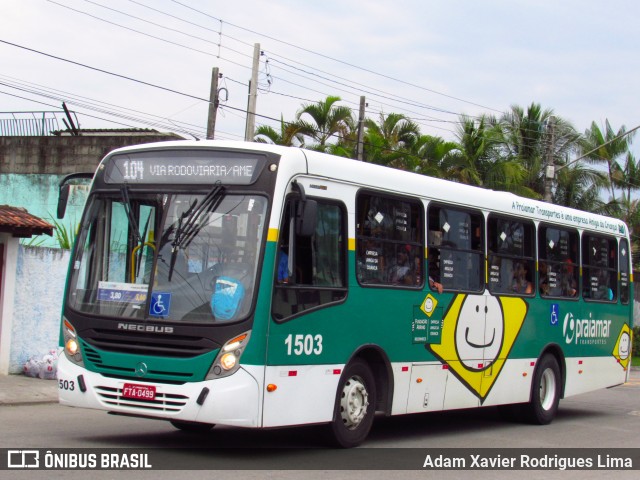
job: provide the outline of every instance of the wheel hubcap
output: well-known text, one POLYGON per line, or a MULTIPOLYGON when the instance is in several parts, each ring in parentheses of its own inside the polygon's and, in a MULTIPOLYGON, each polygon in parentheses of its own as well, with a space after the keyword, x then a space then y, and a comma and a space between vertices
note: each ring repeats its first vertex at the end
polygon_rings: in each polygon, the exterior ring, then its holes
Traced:
POLYGON ((555 375, 552 369, 546 369, 543 373, 541 378, 540 387, 540 404, 544 410, 549 410, 553 405, 556 393, 556 388, 555 375))
POLYGON ((343 423, 348 429, 352 430, 358 427, 365 417, 369 403, 369 395, 361 378, 357 376, 353 376, 346 381, 343 389, 340 404, 340 412, 343 423))

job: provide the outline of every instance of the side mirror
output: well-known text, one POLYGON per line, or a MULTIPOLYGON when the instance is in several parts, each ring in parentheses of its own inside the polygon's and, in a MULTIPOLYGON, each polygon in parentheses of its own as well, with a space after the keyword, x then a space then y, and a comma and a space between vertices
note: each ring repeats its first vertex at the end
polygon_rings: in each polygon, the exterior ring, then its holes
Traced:
POLYGON ((317 203, 315 200, 305 199, 298 202, 296 218, 296 234, 305 237, 310 237, 315 233, 317 221, 317 203))
POLYGON ((57 219, 63 219, 65 214, 70 190, 70 186, 69 182, 76 179, 85 179, 89 180, 93 178, 93 173, 87 173, 82 172, 78 173, 74 173, 67 175, 60 181, 59 186, 59 193, 57 209, 57 219))
POLYGON ((64 184, 59 187, 59 192, 57 208, 57 218, 60 219, 64 218, 66 210, 68 199, 70 188, 70 184, 64 184))

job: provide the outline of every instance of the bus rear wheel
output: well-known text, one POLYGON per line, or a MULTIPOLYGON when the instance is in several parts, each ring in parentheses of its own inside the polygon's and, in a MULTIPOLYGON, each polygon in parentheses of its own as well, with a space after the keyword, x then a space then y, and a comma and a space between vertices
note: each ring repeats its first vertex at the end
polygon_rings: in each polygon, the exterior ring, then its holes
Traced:
POLYGON ((540 360, 535 371, 532 385, 531 398, 529 403, 524 405, 523 412, 527 421, 532 424, 545 425, 550 423, 556 415, 560 398, 561 384, 561 378, 560 369, 557 360, 553 355, 547 354, 540 360))
POLYGON ((205 433, 211 430, 215 425, 213 424, 194 422, 171 420, 170 423, 176 428, 183 431, 193 433, 205 433))
POLYGON ((375 381, 370 368, 366 362, 357 358, 346 367, 341 377, 334 407, 334 418, 329 426, 332 442, 339 447, 346 448, 354 447, 363 442, 369 433, 372 426, 375 413, 376 394, 375 381))

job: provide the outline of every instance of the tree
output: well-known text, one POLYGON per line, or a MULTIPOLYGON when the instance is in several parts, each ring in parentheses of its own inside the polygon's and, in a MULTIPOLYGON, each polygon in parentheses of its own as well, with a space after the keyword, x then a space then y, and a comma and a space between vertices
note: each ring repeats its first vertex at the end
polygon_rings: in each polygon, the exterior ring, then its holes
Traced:
POLYGON ((255 132, 254 140, 259 143, 270 143, 278 145, 300 147, 304 147, 304 135, 311 132, 306 125, 300 122, 285 122, 281 115, 280 128, 280 133, 270 126, 266 125, 259 125, 255 132))
POLYGON ((307 135, 311 137, 317 143, 309 148, 320 151, 327 151, 330 138, 336 136, 341 137, 347 135, 349 129, 349 125, 353 123, 352 113, 349 107, 334 105, 342 99, 336 96, 328 96, 324 101, 320 101, 314 104, 303 104, 302 108, 297 113, 297 119, 304 127, 307 135), (306 121, 306 117, 310 117, 311 122, 306 121))
POLYGON ((527 196, 542 197, 544 193, 544 167, 549 150, 553 148, 551 154, 555 164, 561 163, 577 150, 580 136, 573 126, 569 122, 554 114, 551 109, 543 109, 539 104, 533 103, 525 111, 522 107, 514 106, 497 121, 501 131, 500 154, 504 160, 513 160, 520 163, 525 173, 522 183, 523 188, 521 192, 532 192, 527 196), (550 125, 552 120, 555 140, 551 146, 550 125))
POLYGON ((365 158, 367 162, 396 167, 405 170, 410 162, 411 150, 419 137, 420 133, 418 125, 402 114, 392 113, 386 116, 381 112, 377 123, 369 118, 365 120, 366 133, 365 138, 365 158))
POLYGON ((626 131, 624 125, 615 133, 608 120, 605 120, 604 133, 595 122, 592 122, 591 128, 586 130, 583 140, 581 144, 583 151, 587 153, 586 160, 594 164, 606 165, 608 174, 609 184, 610 201, 616 201, 616 187, 624 187, 624 181, 621 174, 621 168, 617 160, 627 154, 629 150, 629 146, 630 136, 625 135, 626 131))
POLYGON ((447 178, 447 165, 449 156, 456 153, 458 146, 457 142, 447 141, 439 137, 428 135, 421 135, 417 140, 413 146, 413 156, 409 157, 412 163, 407 170, 426 175, 438 178, 447 178))
POLYGON ((515 159, 509 156, 503 156, 500 146, 503 137, 501 127, 495 119, 491 117, 482 116, 476 119, 464 115, 459 118, 459 123, 457 127, 457 149, 445 160, 444 167, 448 178, 465 183, 497 190, 510 191, 524 196, 535 197, 535 193, 522 184, 526 174, 523 165, 515 159))
POLYGON ((562 165, 557 171, 556 178, 556 187, 553 198, 553 203, 578 209, 590 211, 596 213, 604 213, 606 210, 606 204, 602 200, 599 194, 601 188, 609 183, 605 174, 592 169, 580 163, 562 165))

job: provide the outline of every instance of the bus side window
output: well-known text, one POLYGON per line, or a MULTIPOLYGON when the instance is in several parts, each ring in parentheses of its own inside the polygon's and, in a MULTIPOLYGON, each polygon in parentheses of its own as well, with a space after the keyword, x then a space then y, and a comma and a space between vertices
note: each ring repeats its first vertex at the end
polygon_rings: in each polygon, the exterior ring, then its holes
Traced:
POLYGON ((298 235, 295 231, 295 213, 297 209, 298 196, 292 196, 286 203, 282 223, 280 227, 275 266, 274 279, 275 286, 272 307, 273 317, 277 320, 284 320, 306 311, 343 300, 346 296, 346 231, 344 207, 336 202, 325 202, 318 199, 317 212, 317 222, 315 231, 311 236, 298 235))
POLYGON ((628 304, 630 300, 630 278, 629 274, 630 270, 630 252, 627 239, 621 239, 619 246, 619 254, 620 290, 620 299, 623 304, 628 304))
POLYGON ((535 228, 532 222, 490 214, 488 221, 488 233, 487 237, 488 247, 488 285, 490 292, 521 295, 535 295, 534 285, 535 271, 534 263, 535 255, 535 228))
POLYGON ((588 299, 600 301, 609 302, 617 300, 618 268, 618 247, 615 238, 589 234, 584 234, 582 238, 583 266, 583 295, 588 299))
POLYGON ((538 284, 539 292, 542 297, 554 297, 577 298, 578 294, 578 253, 579 239, 578 232, 572 229, 559 228, 545 225, 540 225, 538 233, 539 268, 538 284))
MULTIPOLYGON (((484 218, 481 213, 470 209, 462 209, 432 204, 428 210, 428 223, 429 237, 428 252, 434 254, 434 258, 439 258, 439 268, 440 282, 445 290, 455 290, 475 292, 480 291, 484 288, 485 267, 484 256, 484 218)), ((432 272, 433 266, 429 264, 429 268, 432 272)))
POLYGON ((422 287, 424 280, 423 270, 424 266, 423 220, 424 216, 420 202, 415 199, 389 195, 377 192, 359 192, 356 201, 356 273, 359 284, 366 286, 393 286, 411 288, 422 287))

